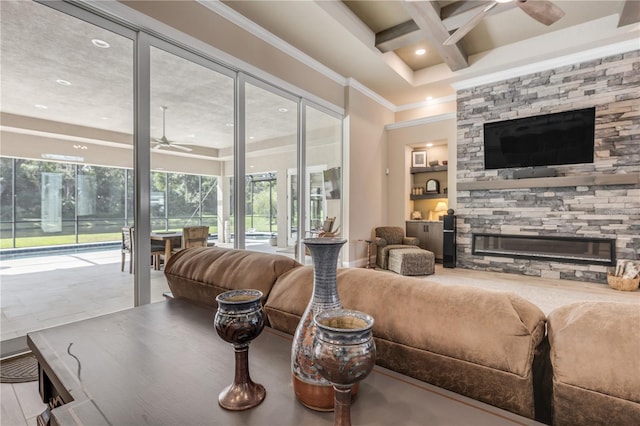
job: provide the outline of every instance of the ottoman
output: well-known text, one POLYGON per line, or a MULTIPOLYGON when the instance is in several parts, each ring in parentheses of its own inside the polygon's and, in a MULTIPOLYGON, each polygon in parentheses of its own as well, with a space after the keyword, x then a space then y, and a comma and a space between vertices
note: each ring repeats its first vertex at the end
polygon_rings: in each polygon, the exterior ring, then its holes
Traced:
POLYGON ((433 252, 417 248, 405 248, 401 249, 394 249, 389 252, 388 269, 401 275, 409 276, 424 275, 429 275, 434 273, 435 257, 433 252))

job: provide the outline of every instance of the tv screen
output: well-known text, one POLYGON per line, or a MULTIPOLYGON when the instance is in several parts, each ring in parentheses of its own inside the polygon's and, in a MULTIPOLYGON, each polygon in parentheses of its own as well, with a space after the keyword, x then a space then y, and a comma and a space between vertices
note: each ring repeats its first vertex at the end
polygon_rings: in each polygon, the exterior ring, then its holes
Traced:
POLYGON ((324 183, 325 195, 326 199, 340 199, 341 179, 340 167, 336 167, 323 171, 324 183))
POLYGON ((594 154, 595 107, 583 109, 497 122, 484 123, 484 149, 485 169, 511 168, 588 163, 593 163, 594 154))

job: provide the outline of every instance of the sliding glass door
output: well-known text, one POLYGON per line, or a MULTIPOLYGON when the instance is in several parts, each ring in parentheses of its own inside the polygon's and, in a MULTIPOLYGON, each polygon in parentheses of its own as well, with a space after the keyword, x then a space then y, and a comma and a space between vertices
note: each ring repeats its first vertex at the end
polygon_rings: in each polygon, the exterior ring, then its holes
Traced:
MULTIPOLYGON (((129 255, 122 272, 120 250, 121 230, 131 213, 128 209, 128 180, 133 169, 134 32, 97 17, 89 22, 31 1, 2 1, 0 103, 2 122, 0 155, 2 159, 2 202, 1 267, 2 356, 24 347, 26 332, 133 307, 134 276, 128 272, 129 255), (95 277, 111 277, 101 281, 95 277)), ((83 18, 89 14, 75 10, 83 18)))

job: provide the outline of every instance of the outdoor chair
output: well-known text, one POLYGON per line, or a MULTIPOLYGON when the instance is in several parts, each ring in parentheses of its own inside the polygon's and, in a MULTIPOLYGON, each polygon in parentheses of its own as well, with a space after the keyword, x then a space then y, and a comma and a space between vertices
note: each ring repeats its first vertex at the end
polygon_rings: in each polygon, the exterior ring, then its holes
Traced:
POLYGON ((182 242, 180 248, 173 249, 172 252, 176 252, 186 248, 197 247, 207 247, 207 245, 209 234, 209 226, 189 226, 183 228, 182 242))

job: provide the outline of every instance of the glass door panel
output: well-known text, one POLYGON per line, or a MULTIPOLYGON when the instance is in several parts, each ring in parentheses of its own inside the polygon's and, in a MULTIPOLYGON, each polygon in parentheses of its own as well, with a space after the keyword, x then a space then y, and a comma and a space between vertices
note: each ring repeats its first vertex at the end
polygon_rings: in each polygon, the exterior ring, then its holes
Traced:
MULTIPOLYGON (((0 78, 0 111, 3 117, 0 153, 2 160, 2 267, 0 271, 2 323, 2 357, 27 340, 23 337, 29 331, 58 325, 132 307, 134 279, 126 264, 121 272, 121 229, 126 223, 126 200, 128 172, 133 169, 133 84, 134 32, 97 17, 94 25, 36 2, 26 1, 3 1, 0 46, 1 69, 0 78)), ((74 14, 88 16, 70 5, 62 2, 51 2, 55 6, 74 14)))
MULTIPOLYGON (((150 119, 151 189, 150 193, 151 229, 156 232, 182 232, 183 227, 209 225, 209 241, 219 246, 233 247, 232 235, 229 231, 234 220, 231 193, 234 170, 234 79, 229 71, 222 73, 215 64, 185 52, 170 52, 165 49, 151 46, 150 55, 151 82, 150 119)), ((179 246, 177 239, 171 244, 179 246)))
POLYGON ((297 101, 286 97, 281 93, 277 93, 265 85, 253 81, 245 84, 245 248, 249 250, 272 252, 293 256, 294 247, 290 243, 294 216, 287 218, 287 214, 291 215, 291 206, 287 198, 290 185, 290 170, 297 168, 298 112, 297 101))
POLYGON ((309 193, 308 197, 309 203, 306 212, 306 224, 312 235, 316 235, 322 226, 325 218, 336 218, 331 231, 331 235, 344 236, 342 232, 342 133, 342 120, 338 117, 305 104, 305 150, 306 167, 308 175, 307 186, 309 193))

